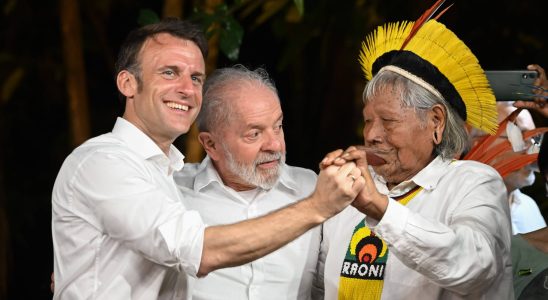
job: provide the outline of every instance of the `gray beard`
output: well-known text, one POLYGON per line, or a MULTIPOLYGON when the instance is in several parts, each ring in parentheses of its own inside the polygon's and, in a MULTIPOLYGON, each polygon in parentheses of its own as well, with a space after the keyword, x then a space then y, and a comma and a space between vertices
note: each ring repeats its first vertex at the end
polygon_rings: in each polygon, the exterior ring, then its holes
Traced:
POLYGON ((280 175, 281 167, 285 162, 285 153, 279 152, 270 153, 266 152, 260 152, 255 160, 251 164, 247 164, 236 161, 231 153, 223 145, 223 149, 227 158, 227 167, 230 172, 239 176, 244 183, 259 187, 265 190, 270 190, 276 183, 280 175), (280 163, 274 168, 266 170, 261 170, 257 168, 258 164, 279 159, 280 163))

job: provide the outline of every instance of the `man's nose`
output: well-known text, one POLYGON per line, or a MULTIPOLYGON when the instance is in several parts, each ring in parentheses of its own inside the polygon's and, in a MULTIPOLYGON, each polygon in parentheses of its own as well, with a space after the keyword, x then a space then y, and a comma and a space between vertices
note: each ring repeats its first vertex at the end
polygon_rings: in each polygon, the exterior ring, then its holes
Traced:
POLYGON ((269 132, 265 134, 265 140, 263 144, 262 150, 265 151, 281 151, 282 149, 283 139, 283 135, 282 135, 278 133, 271 132, 269 132))
POLYGON ((364 126, 363 132, 364 140, 369 144, 377 143, 382 141, 382 135, 383 137, 385 131, 383 126, 379 124, 381 122, 370 121, 369 123, 364 126))
POLYGON ((183 77, 179 78, 177 88, 177 92, 185 96, 189 96, 194 94, 194 82, 191 77, 185 76, 181 76, 183 77))

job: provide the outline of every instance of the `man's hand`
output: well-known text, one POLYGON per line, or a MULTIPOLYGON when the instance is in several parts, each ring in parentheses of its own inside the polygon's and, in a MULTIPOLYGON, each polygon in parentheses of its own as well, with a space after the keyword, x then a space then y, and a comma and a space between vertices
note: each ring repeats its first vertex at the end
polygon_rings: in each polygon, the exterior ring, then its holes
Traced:
POLYGON ((370 173, 366 161, 365 166, 363 165, 359 167, 361 171, 364 178, 364 187, 358 195, 355 200, 351 205, 353 206, 361 212, 374 219, 378 221, 383 217, 388 205, 388 197, 378 192, 373 179, 370 173))
POLYGON ((365 151, 365 147, 361 145, 357 145, 355 146, 350 146, 344 151, 340 149, 333 151, 327 154, 324 159, 320 163, 319 167, 321 171, 322 170, 331 165, 335 165, 340 166, 348 162, 354 161, 359 168, 363 167, 363 166, 367 167, 366 155, 365 151))
POLYGON ((388 205, 388 197, 378 192, 373 179, 368 168, 368 161, 364 146, 351 146, 344 151, 339 149, 327 154, 320 164, 320 169, 324 169, 332 165, 340 165, 349 162, 355 162, 358 168, 359 168, 364 179, 364 187, 358 195, 352 205, 365 214, 377 220, 380 220, 384 214, 388 205))
POLYGON ((329 218, 341 211, 345 208, 353 201, 364 186, 365 182, 360 170, 353 161, 340 166, 334 165, 327 166, 322 169, 319 175, 315 189, 312 195, 308 199, 313 207, 320 216, 325 219, 329 218))
POLYGON ((548 119, 548 108, 547 101, 546 97, 548 97, 548 82, 545 70, 538 65, 534 64, 527 66, 527 70, 536 70, 539 75, 534 84, 537 88, 533 89, 533 93, 539 95, 534 101, 516 101, 514 104, 515 107, 522 108, 531 109, 535 110, 548 119))

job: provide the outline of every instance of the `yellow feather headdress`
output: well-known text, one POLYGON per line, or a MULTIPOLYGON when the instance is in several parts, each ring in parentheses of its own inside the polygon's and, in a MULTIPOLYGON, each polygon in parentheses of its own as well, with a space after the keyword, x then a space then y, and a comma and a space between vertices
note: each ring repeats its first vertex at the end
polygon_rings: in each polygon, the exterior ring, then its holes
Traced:
POLYGON ((451 31, 435 20, 428 20, 434 12, 445 1, 439 1, 416 22, 404 22, 389 23, 379 27, 362 42, 362 50, 359 56, 359 61, 365 74, 366 79, 370 80, 382 67, 393 66, 402 69, 423 80, 441 94, 444 98, 457 112, 470 125, 492 134, 497 133, 497 118, 496 101, 487 79, 477 59, 468 47, 451 31))

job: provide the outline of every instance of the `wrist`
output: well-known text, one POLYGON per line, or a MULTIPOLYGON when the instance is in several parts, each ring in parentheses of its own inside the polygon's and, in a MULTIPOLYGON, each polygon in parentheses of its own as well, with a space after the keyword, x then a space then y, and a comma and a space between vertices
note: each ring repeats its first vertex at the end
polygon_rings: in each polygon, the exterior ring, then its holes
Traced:
POLYGON ((301 212, 305 212, 303 218, 310 218, 310 222, 315 226, 320 224, 324 222, 332 216, 327 210, 325 206, 319 205, 314 194, 299 202, 300 207, 295 207, 301 212))
POLYGON ((358 208, 361 212, 374 219, 378 221, 380 221, 384 215, 387 209, 388 203, 388 197, 384 195, 380 194, 379 193, 376 197, 375 195, 375 200, 370 202, 369 203, 358 208))

